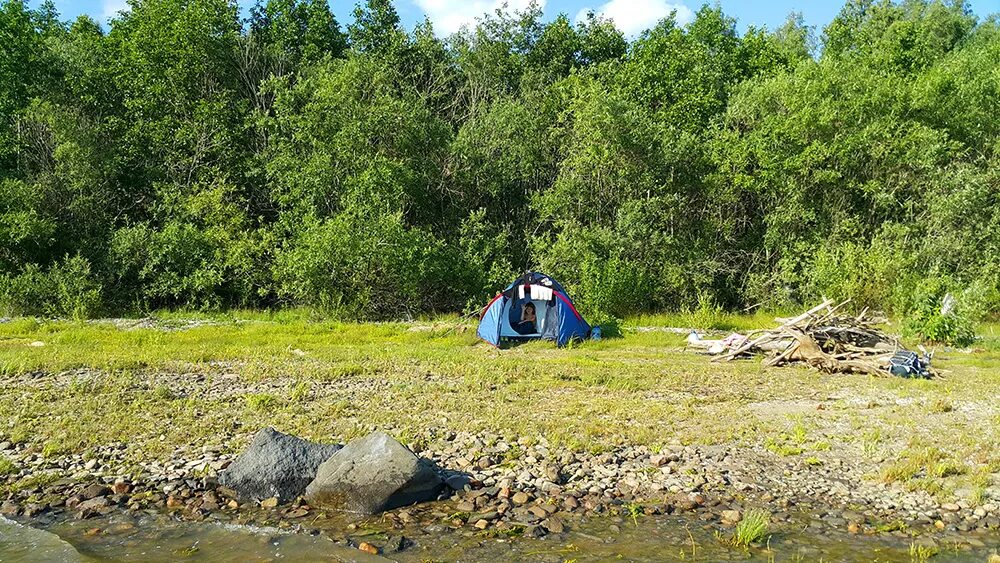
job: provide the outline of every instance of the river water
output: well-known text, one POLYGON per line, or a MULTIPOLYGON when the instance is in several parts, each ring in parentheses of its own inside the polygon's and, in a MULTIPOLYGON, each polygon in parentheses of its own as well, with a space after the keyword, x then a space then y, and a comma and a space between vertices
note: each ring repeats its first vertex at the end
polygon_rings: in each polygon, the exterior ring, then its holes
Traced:
MULTIPOLYGON (((138 518, 122 514, 103 519, 33 522, 38 528, 0 518, 0 562, 201 561, 244 563, 279 561, 383 561, 387 559, 405 562, 440 561, 611 561, 870 561, 911 563, 920 559, 911 538, 893 535, 859 536, 838 533, 821 535, 785 530, 775 531, 767 545, 742 549, 732 548, 700 522, 673 517, 650 517, 614 522, 608 517, 579 522, 559 538, 488 538, 462 530, 445 529, 430 532, 401 530, 413 545, 401 552, 372 556, 336 541, 327 532, 311 535, 264 527, 243 526, 216 522, 180 522, 165 515, 148 514, 138 518)), ((932 561, 984 561, 1000 547, 1000 536, 978 536, 984 546, 956 548, 946 540, 940 541, 932 561)), ((376 531, 356 532, 350 538, 384 547, 387 536, 376 531)))

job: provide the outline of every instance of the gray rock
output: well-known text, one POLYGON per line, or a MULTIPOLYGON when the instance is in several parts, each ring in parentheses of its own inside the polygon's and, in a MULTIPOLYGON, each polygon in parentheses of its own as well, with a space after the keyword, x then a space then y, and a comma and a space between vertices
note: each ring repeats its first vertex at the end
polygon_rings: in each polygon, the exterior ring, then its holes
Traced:
POLYGON ((443 482, 428 462, 420 459, 403 445, 383 432, 374 432, 350 443, 320 466, 315 479, 307 488, 305 496, 310 504, 369 515, 406 505, 434 499, 443 486, 443 482))
POLYGON ((100 483, 95 483, 88 486, 79 493, 81 498, 84 500, 88 500, 109 495, 112 493, 111 489, 105 485, 100 483))
POLYGON ((303 494, 308 484, 315 478, 318 466, 341 449, 339 445, 319 444, 281 433, 270 427, 257 432, 248 448, 225 470, 219 474, 219 483, 234 490, 242 498, 248 500, 260 500, 275 497, 281 502, 288 502, 303 494))

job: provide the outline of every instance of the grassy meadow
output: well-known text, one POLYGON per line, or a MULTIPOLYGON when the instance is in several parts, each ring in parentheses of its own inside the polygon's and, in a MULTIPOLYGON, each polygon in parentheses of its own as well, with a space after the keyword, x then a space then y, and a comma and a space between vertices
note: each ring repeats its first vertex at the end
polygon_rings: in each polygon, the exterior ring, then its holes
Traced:
POLYGON ((411 323, 359 324, 310 319, 304 312, 279 315, 243 314, 225 317, 160 315, 157 327, 135 328, 109 322, 83 323, 18 319, 0 324, 0 439, 29 443, 44 455, 85 453, 100 444, 123 443, 131 460, 163 458, 175 449, 217 445, 239 451, 248 434, 266 425, 318 440, 344 440, 380 427, 406 440, 429 440, 433 430, 486 430, 511 438, 546 439, 552 444, 598 452, 618 445, 723 444, 766 449, 781 457, 799 457, 811 464, 838 458, 864 459, 871 463, 871 478, 940 493, 959 492, 972 499, 983 495, 991 473, 1000 470, 1000 402, 1000 338, 994 325, 983 326, 976 349, 938 351, 934 363, 947 374, 934 381, 823 374, 803 368, 763 368, 758 360, 718 363, 684 349, 684 335, 656 328, 691 325, 743 330, 773 324, 773 315, 698 317, 689 315, 634 318, 622 325, 622 336, 560 349, 539 341, 499 352, 477 340, 474 323, 445 318, 411 323))

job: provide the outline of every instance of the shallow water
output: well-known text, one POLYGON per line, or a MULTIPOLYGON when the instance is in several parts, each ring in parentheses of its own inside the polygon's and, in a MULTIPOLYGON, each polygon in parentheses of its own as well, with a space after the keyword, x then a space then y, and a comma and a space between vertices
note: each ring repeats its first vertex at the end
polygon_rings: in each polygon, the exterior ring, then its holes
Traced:
POLYGON ((59 536, 49 532, 22 525, 0 516, 0 561, 9 562, 24 562, 45 561, 72 562, 85 560, 72 545, 63 540, 59 536))
MULTIPOLYGON (((672 517, 648 517, 617 523, 617 532, 610 518, 599 518, 576 523, 569 532, 558 538, 485 538, 464 530, 443 529, 430 533, 418 529, 398 531, 415 543, 403 552, 387 554, 383 557, 401 562, 436 561, 605 561, 615 559, 629 561, 875 561, 909 563, 918 559, 911 556, 911 539, 888 535, 875 537, 840 534, 817 535, 778 529, 767 544, 747 550, 732 548, 695 520, 672 517)), ((68 520, 43 524, 44 531, 0 518, 0 562, 149 561, 210 561, 247 563, 273 561, 384 561, 334 540, 326 533, 312 535, 271 528, 207 522, 196 523, 175 521, 164 515, 149 515, 138 518, 120 515, 104 519, 68 520)), ((956 548, 943 541, 933 561, 983 561, 1000 547, 1000 537, 978 536, 987 546, 956 548)), ((367 541, 381 548, 387 537, 378 531, 355 532, 350 537, 354 542, 367 541)))

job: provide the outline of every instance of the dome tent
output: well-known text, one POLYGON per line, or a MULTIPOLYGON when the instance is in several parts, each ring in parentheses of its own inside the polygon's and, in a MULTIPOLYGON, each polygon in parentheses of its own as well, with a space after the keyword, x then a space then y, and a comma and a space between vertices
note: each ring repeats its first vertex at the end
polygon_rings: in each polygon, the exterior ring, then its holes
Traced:
POLYGON ((477 332, 478 336, 497 348, 502 340, 524 341, 541 339, 555 341, 560 347, 575 339, 585 339, 590 335, 591 327, 579 313, 561 285, 550 277, 540 273, 528 272, 517 279, 491 301, 483 311, 477 332), (514 326, 521 318, 522 308, 530 302, 534 305, 536 312, 535 332, 525 334, 515 330, 514 326))

